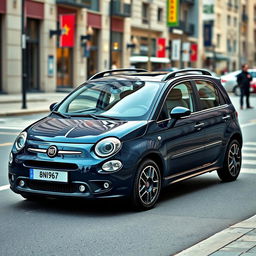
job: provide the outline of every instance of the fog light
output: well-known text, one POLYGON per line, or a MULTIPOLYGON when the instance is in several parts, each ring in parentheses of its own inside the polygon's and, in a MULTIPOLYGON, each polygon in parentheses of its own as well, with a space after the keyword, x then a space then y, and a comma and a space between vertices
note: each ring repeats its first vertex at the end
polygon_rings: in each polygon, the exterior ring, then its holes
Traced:
POLYGON ((25 185, 25 181, 24 180, 20 180, 19 182, 19 186, 22 187, 26 186, 25 185))
POLYGON ((106 181, 103 185, 105 189, 108 189, 110 186, 111 185, 107 182, 106 181))
POLYGON ((79 191, 83 193, 86 189, 86 187, 84 185, 80 185, 79 187, 79 191))
POLYGON ((9 164, 12 164, 13 160, 13 156, 12 152, 10 152, 9 157, 9 164))
POLYGON ((109 161, 103 164, 102 169, 103 171, 108 172, 115 172, 121 169, 122 168, 122 164, 121 161, 117 160, 113 160, 109 161))

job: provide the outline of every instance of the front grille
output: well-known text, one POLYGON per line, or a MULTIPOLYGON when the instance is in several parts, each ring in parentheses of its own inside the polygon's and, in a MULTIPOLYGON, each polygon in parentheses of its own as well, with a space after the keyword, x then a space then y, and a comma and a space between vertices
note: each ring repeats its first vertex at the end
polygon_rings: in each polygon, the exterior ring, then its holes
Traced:
POLYGON ((78 185, 76 184, 64 184, 49 182, 43 181, 29 180, 26 182, 26 186, 31 189, 34 190, 47 191, 56 192, 69 193, 73 193, 78 192, 78 185))
POLYGON ((65 170, 77 170, 78 168, 79 167, 75 164, 69 163, 51 162, 45 161, 41 161, 27 160, 23 162, 25 167, 44 168, 50 169, 65 170))

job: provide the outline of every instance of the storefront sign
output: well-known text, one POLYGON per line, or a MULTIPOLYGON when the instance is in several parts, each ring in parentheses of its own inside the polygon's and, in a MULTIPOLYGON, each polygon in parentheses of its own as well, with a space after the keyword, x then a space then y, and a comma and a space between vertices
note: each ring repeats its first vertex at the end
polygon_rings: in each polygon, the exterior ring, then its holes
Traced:
POLYGON ((157 41, 157 57, 163 58, 167 56, 165 54, 166 52, 166 39, 164 38, 158 38, 157 41))
POLYGON ((49 77, 53 77, 54 75, 54 56, 52 55, 48 55, 48 75, 49 77))
POLYGON ((216 20, 215 19, 215 13, 214 9, 215 5, 215 0, 203 0, 203 13, 202 17, 204 21, 216 20))
POLYGON ((175 39, 177 40, 173 40, 172 43, 172 60, 180 60, 180 56, 181 44, 181 40, 179 39, 175 39))
POLYGON ((182 61, 185 62, 189 62, 190 60, 190 43, 188 42, 183 42, 182 47, 182 61))
POLYGON ((192 62, 196 62, 197 61, 198 51, 198 45, 196 44, 191 44, 190 51, 191 49, 190 61, 192 62))
POLYGON ((61 36, 60 37, 60 47, 74 47, 75 39, 75 15, 73 14, 69 14, 67 15, 60 15, 60 28, 62 32, 61 36))
POLYGON ((179 22, 179 14, 178 16, 179 10, 179 0, 167 0, 167 24, 169 27, 173 27, 178 26, 179 22))

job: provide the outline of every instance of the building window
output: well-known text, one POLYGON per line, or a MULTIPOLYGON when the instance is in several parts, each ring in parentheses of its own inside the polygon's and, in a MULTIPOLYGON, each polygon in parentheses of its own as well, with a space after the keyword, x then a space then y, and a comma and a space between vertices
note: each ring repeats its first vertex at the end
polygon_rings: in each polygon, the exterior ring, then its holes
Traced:
POLYGON ((99 5, 99 0, 81 0, 81 2, 85 5, 86 5, 87 8, 94 11, 99 11, 100 9, 100 5, 99 7, 100 3, 99 5))
POLYGON ((157 20, 158 22, 162 22, 163 20, 163 8, 158 8, 157 15, 157 20))
POLYGON ((142 3, 142 23, 144 24, 148 24, 149 22, 149 4, 147 3, 142 3))
POLYGON ((229 38, 227 41, 227 50, 229 53, 232 52, 231 42, 229 38))
POLYGON ((236 25, 237 27, 237 18, 235 16, 233 22, 235 27, 236 25))
POLYGON ((235 53, 237 50, 237 41, 235 39, 233 42, 233 52, 235 53))
POLYGON ((217 48, 220 48, 221 44, 221 35, 219 34, 217 34, 217 48))
POLYGON ((230 27, 231 23, 231 16, 229 14, 227 17, 227 23, 230 27))

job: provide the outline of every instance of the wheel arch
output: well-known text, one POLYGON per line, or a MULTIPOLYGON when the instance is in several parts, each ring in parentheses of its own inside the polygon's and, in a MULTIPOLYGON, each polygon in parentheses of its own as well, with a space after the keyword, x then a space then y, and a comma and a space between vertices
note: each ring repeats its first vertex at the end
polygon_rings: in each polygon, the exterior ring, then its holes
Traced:
POLYGON ((236 134, 233 134, 229 140, 229 144, 228 142, 229 145, 231 141, 235 139, 236 139, 240 144, 242 148, 243 140, 242 135, 238 133, 234 133, 236 134))

